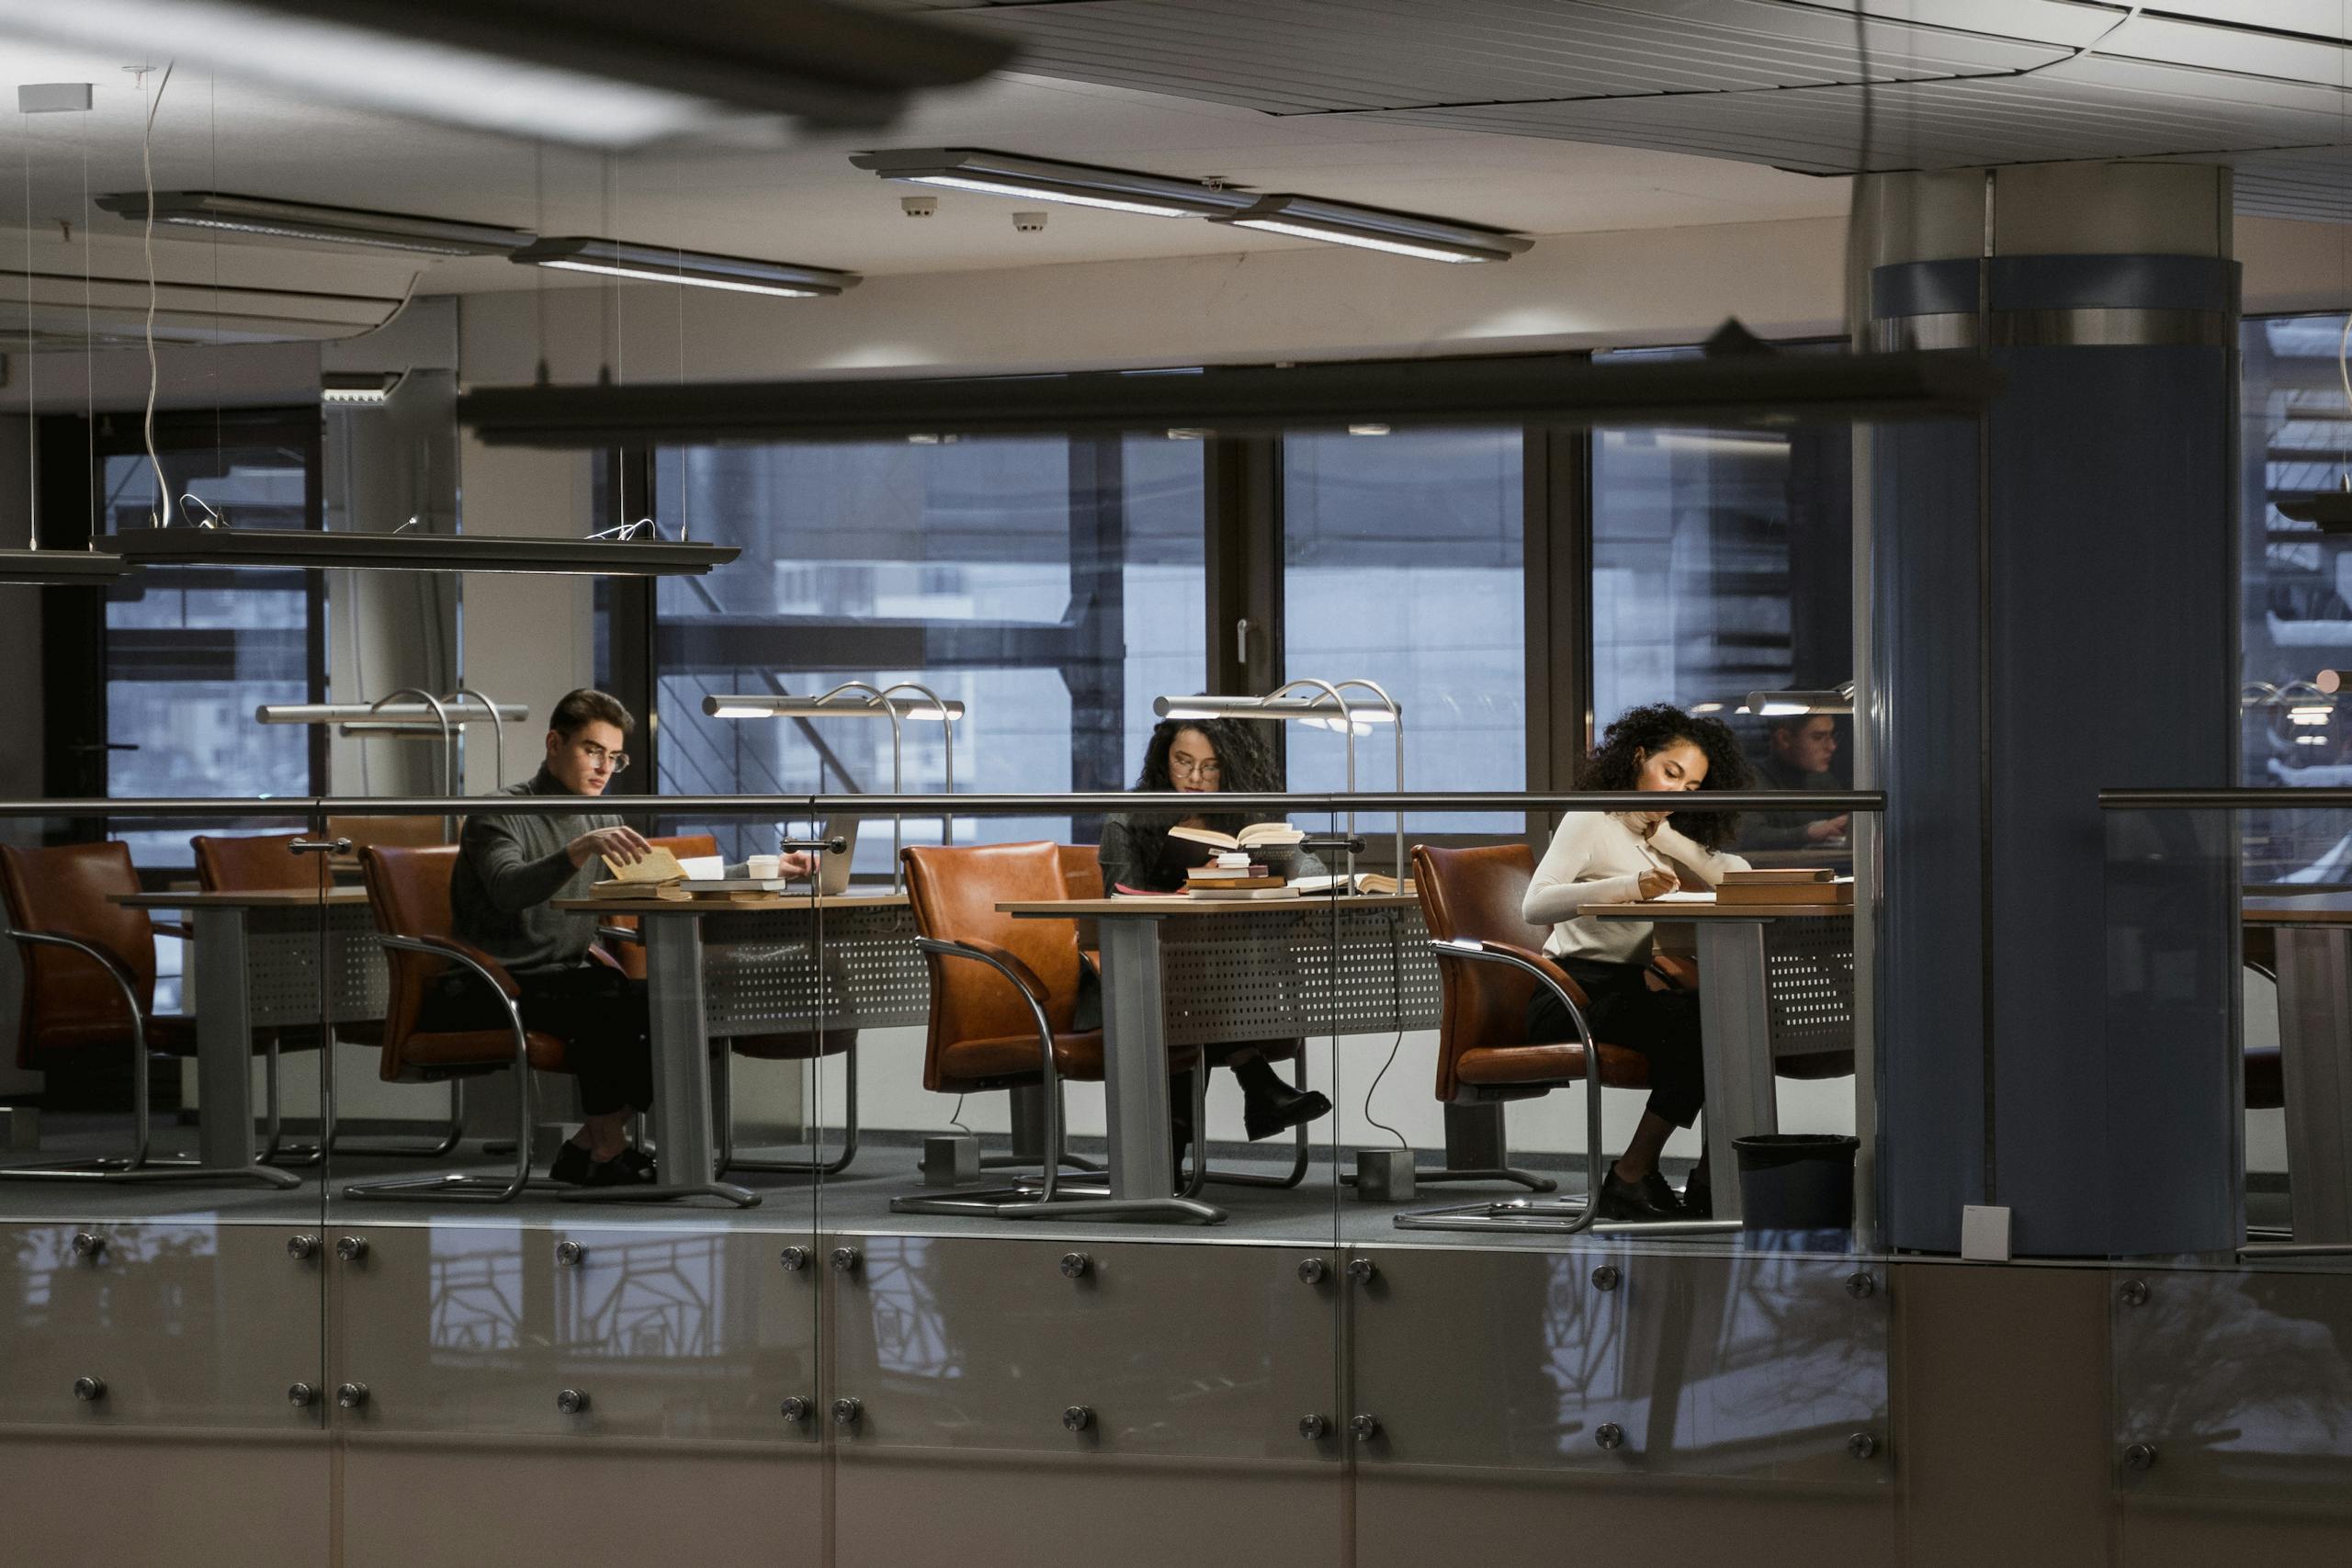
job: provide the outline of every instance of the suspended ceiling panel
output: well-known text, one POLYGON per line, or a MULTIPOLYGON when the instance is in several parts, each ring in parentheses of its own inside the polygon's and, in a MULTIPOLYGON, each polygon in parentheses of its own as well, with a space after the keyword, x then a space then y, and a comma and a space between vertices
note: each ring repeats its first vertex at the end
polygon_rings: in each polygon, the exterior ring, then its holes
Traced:
POLYGON ((1865 55, 1871 81, 2016 72, 2063 60, 2106 25, 2098 7, 2033 5, 1916 6, 1917 13, 2042 20, 2041 37, 2021 38, 1965 27, 1871 18, 1858 31, 1849 11, 1770 0, 1657 0, 1652 5, 1570 0, 1077 0, 1062 4, 1004 6, 960 12, 960 19, 1010 31, 1023 46, 1019 70, 1289 114, 1661 94, 1740 92, 1826 85, 1860 80, 1865 55))

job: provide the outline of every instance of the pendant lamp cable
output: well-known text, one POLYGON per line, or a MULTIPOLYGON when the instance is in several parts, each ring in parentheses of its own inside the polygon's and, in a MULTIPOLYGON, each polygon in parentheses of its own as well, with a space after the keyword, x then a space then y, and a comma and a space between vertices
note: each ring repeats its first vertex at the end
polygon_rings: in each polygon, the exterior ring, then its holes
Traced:
POLYGON ((26 231, 25 267, 27 402, 28 501, 28 547, 37 550, 40 547, 40 496, 38 436, 39 407, 35 393, 38 360, 35 345, 34 265, 32 185, 32 140, 29 116, 20 110, 20 127, 23 141, 23 178, 26 231))
MULTIPOLYGON (((141 145, 142 176, 145 201, 142 239, 147 287, 147 304, 143 335, 149 372, 142 426, 145 447, 155 482, 158 511, 151 515, 151 525, 161 529, 171 526, 172 502, 169 487, 161 465, 154 435, 154 411, 160 384, 154 333, 158 287, 153 239, 155 189, 152 156, 153 128, 175 63, 167 62, 144 118, 141 145)), ((143 91, 144 69, 138 75, 143 91)))

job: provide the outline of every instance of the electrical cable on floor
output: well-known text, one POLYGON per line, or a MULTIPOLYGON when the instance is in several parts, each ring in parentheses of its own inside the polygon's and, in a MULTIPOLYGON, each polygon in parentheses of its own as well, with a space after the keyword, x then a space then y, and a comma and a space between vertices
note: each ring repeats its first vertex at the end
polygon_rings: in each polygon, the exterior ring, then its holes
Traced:
POLYGON ((1392 919, 1392 1006, 1399 1025, 1386 1058, 1367 1089, 1363 1108, 1363 1117, 1368 1124, 1386 1133, 1396 1141, 1398 1147, 1409 1151, 1411 1145, 1398 1130, 1378 1120, 1372 1111, 1373 1100, 1385 1076, 1396 1060, 1404 1035, 1401 975, 1401 921, 1392 919))
POLYGON ((971 1132, 960 1120, 966 1096, 959 1094, 950 1117, 948 1124, 967 1134, 971 1132))

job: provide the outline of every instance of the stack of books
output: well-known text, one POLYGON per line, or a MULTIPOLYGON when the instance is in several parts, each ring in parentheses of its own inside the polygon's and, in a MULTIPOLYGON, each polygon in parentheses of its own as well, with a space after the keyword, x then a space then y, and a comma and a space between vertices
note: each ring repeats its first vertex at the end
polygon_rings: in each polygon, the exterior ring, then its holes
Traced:
POLYGON ((1745 905, 1784 907, 1850 908, 1854 898, 1852 877, 1840 876, 1829 868, 1776 868, 1728 872, 1715 890, 1718 906, 1745 905))
POLYGON ((1184 892, 1194 897, 1238 899, 1297 896, 1284 879, 1263 864, 1254 862, 1247 850, 1237 850, 1217 853, 1208 863, 1189 870, 1184 892))
POLYGON ((783 896, 792 885, 785 878, 725 877, 723 863, 716 858, 695 862, 692 867, 679 861, 668 848, 656 845, 649 854, 628 865, 604 856, 609 877, 593 884, 591 897, 627 900, 649 899, 668 902, 684 902, 701 898, 718 899, 730 903, 784 901, 783 896), (695 871, 718 874, 695 875, 695 871))

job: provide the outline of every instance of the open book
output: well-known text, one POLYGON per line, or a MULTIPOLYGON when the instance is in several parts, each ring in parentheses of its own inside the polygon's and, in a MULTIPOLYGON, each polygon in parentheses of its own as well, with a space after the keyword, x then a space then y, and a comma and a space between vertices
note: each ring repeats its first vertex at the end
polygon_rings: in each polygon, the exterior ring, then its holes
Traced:
POLYGON ((1394 876, 1374 872, 1359 872, 1351 878, 1335 875, 1313 875, 1294 879, 1290 885, 1305 895, 1316 895, 1356 893, 1371 895, 1413 894, 1412 879, 1407 878, 1401 884, 1394 876))
POLYGON ((602 858, 610 876, 593 885, 590 895, 600 897, 685 900, 700 896, 779 894, 792 885, 783 878, 726 877, 723 858, 713 856, 680 860, 668 848, 655 845, 644 858, 626 865, 608 856, 602 858))
POLYGON ((1227 834, 1205 828, 1179 825, 1169 829, 1170 837, 1227 850, 1243 850, 1272 846, 1292 846, 1303 841, 1305 835, 1302 830, 1285 822, 1276 821, 1247 825, 1235 834, 1227 834))

